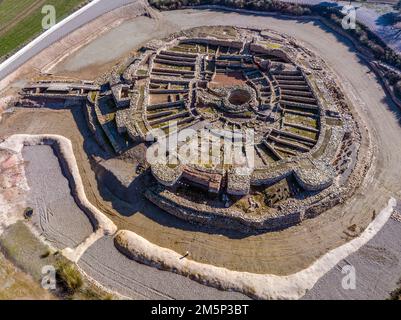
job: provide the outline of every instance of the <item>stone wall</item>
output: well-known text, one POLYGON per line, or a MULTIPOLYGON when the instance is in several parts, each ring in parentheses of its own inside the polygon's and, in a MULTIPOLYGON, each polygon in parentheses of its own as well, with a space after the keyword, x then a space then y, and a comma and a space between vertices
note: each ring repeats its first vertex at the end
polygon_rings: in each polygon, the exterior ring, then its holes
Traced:
POLYGON ((204 205, 197 204, 191 201, 186 201, 182 198, 179 198, 180 203, 177 203, 177 199, 174 194, 167 191, 161 194, 148 189, 145 193, 146 198, 162 209, 175 216, 186 221, 210 227, 217 228, 230 229, 246 233, 250 233, 277 230, 285 228, 300 223, 303 219, 303 212, 288 213, 284 215, 274 216, 266 216, 254 218, 239 211, 234 210, 230 208, 226 209, 219 209, 204 205))

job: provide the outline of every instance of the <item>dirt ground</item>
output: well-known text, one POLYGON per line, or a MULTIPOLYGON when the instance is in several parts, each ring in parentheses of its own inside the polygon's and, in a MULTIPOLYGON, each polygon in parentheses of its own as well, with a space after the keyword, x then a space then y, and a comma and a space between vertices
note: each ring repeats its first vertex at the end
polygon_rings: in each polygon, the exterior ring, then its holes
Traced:
POLYGON ((46 290, 41 287, 39 283, 23 272, 17 269, 11 262, 6 259, 4 255, 0 251, 0 300, 45 300, 54 299, 54 296, 46 290))
POLYGON ((401 258, 400 251, 401 239, 400 235, 401 227, 401 223, 390 218, 381 230, 377 233, 375 237, 359 250, 349 256, 338 264, 321 278, 316 284, 302 299, 314 300, 319 299, 344 300, 383 300, 389 298, 389 292, 391 292, 399 287, 401 264, 401 258), (355 268, 356 278, 355 289, 351 290, 346 290, 342 285, 342 280, 344 276, 343 269, 347 265, 351 265, 355 268))
MULTIPOLYGON (((398 169, 401 158, 401 139, 392 139, 388 137, 401 137, 400 112, 387 99, 379 83, 368 67, 361 62, 348 41, 338 37, 318 22, 290 20, 203 10, 183 10, 177 11, 165 12, 157 23, 160 27, 157 34, 167 34, 178 30, 201 25, 235 25, 247 27, 266 27, 293 35, 322 56, 341 78, 362 117, 367 121, 374 141, 377 145, 377 169, 374 175, 349 203, 344 204, 326 212, 314 219, 306 221, 300 225, 282 231, 244 237, 240 235, 216 230, 202 231, 196 227, 173 218, 139 197, 137 205, 130 205, 112 194, 112 191, 98 184, 87 153, 100 154, 100 151, 88 132, 81 110, 17 110, 14 114, 6 116, 0 126, 0 137, 16 133, 50 133, 59 134, 71 139, 88 198, 96 206, 102 211, 110 215, 119 227, 134 231, 152 242, 161 246, 170 248, 182 254, 189 250, 192 259, 235 270, 259 273, 290 274, 306 267, 327 251, 340 245, 350 239, 346 229, 355 223, 358 231, 363 230, 371 220, 374 214, 384 207, 391 195, 400 196, 400 187, 401 173, 398 169)), ((120 27, 120 40, 126 35, 125 41, 130 42, 133 34, 124 32, 124 22, 120 27)), ((114 40, 108 37, 108 46, 112 46, 114 40)), ((154 32, 146 36, 154 37, 154 32)), ((90 50, 90 44, 85 50, 90 50)))
MULTIPOLYGON (((59 41, 51 45, 47 48, 28 61, 15 72, 0 80, 0 90, 6 89, 9 85, 13 86, 17 83, 31 80, 39 76, 51 74, 51 70, 61 62, 74 55, 77 50, 85 48, 85 44, 97 42, 93 41, 101 35, 108 34, 108 31, 112 31, 124 21, 131 20, 145 13, 143 6, 139 3, 135 2, 131 5, 122 7, 107 13, 69 34, 59 41)), ((93 63, 87 70, 84 65, 78 68, 86 73, 79 74, 80 77, 91 79, 107 71, 116 61, 115 53, 119 54, 119 49, 111 44, 110 46, 103 46, 97 49, 96 54, 91 57, 93 63), (111 66, 105 60, 100 63, 96 63, 96 59, 93 58, 97 56, 105 56, 110 58, 111 66), (110 48, 110 51, 105 50, 106 47, 110 48)), ((64 74, 73 77, 75 71, 67 70, 63 70, 64 74)), ((87 57, 82 61, 89 61, 87 57)), ((115 35, 114 40, 119 39, 115 35)), ((2 107, 0 99, 0 108, 2 107)))
POLYGON ((211 88, 226 87, 234 86, 238 85, 242 85, 244 84, 246 80, 242 75, 241 73, 232 73, 228 75, 224 74, 216 74, 213 80, 210 84, 211 88))

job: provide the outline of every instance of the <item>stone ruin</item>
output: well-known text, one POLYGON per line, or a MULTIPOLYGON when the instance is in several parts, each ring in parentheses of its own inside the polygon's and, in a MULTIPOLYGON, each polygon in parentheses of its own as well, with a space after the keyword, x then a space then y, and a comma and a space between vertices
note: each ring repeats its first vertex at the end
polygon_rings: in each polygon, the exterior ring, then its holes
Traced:
POLYGON ((96 84, 86 82, 69 84, 41 83, 28 85, 22 92, 24 100, 34 101, 38 98, 60 96, 67 104, 72 95, 77 100, 85 98, 84 107, 89 127, 104 150, 120 155, 136 144, 145 143, 149 149, 157 143, 161 131, 167 137, 178 136, 188 128, 196 133, 179 142, 179 147, 191 146, 197 149, 199 157, 190 162, 168 150, 163 151, 168 159, 174 158, 174 163, 160 161, 148 164, 155 182, 143 192, 148 199, 167 212, 190 222, 248 232, 284 228, 316 215, 339 202, 342 194, 351 180, 359 149, 358 128, 345 99, 325 63, 293 38, 267 30, 263 31, 235 28, 227 35, 223 26, 219 35, 217 27, 212 34, 202 33, 196 28, 170 36, 168 39, 152 41, 140 49, 136 55, 114 70, 110 76, 98 80, 96 84), (233 161, 228 164, 226 151, 220 144, 222 140, 234 142, 238 138, 244 147, 236 150, 233 161), (252 141, 244 138, 246 131, 252 131, 252 141), (201 159, 203 155, 209 155, 206 162, 201 159))

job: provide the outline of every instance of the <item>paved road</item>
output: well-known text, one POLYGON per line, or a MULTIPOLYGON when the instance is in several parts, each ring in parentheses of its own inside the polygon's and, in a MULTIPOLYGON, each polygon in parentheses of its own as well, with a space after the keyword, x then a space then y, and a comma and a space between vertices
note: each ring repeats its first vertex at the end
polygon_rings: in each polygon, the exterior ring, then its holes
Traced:
POLYGON ((107 12, 111 11, 124 5, 140 1, 138 0, 93 0, 91 3, 77 11, 53 27, 42 34, 0 65, 0 80, 16 70, 30 59, 49 46, 85 24, 107 12))

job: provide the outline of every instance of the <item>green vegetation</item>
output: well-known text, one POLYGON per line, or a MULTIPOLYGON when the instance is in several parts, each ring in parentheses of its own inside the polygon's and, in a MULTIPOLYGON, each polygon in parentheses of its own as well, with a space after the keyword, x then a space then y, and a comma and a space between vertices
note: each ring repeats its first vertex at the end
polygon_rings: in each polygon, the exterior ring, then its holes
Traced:
POLYGON ((295 115, 287 113, 286 115, 285 113, 285 121, 289 123, 296 124, 302 124, 302 125, 314 128, 317 128, 318 124, 317 119, 310 117, 298 115, 295 115))
POLYGON ((35 299, 41 300, 54 299, 54 297, 47 291, 40 286, 40 284, 24 273, 16 268, 11 262, 6 259, 4 255, 0 251, 0 289, 0 300, 4 300, 35 299))
POLYGON ((144 76, 148 74, 148 71, 143 69, 140 69, 136 71, 137 75, 142 76, 144 76))
POLYGON ((197 53, 198 51, 197 45, 195 44, 185 43, 183 43, 178 46, 182 48, 185 50, 190 53, 197 53))
POLYGON ((42 20, 44 16, 41 12, 43 5, 52 5, 55 7, 57 16, 57 23, 81 6, 88 1, 86 0, 21 0, 17 1, 13 0, 4 0, 0 2, 0 58, 6 58, 23 45, 25 44, 44 31, 42 28, 42 20))
POLYGON ((182 66, 176 65, 164 64, 160 63, 156 65, 156 67, 164 69, 182 70, 183 71, 192 71, 192 67, 188 66, 182 66))
POLYGON ((196 45, 188 44, 181 44, 179 45, 174 47, 169 50, 177 52, 192 53, 198 53, 198 47, 196 45))
POLYGON ((176 169, 179 165, 178 163, 172 163, 168 162, 167 165, 168 168, 172 169, 176 169))
POLYGON ((97 96, 97 92, 95 91, 93 91, 89 93, 89 96, 92 103, 95 103, 97 96))
POLYGON ((205 45, 198 45, 198 51, 201 53, 205 53, 207 49, 207 46, 205 45))
POLYGON ((109 113, 105 115, 104 116, 104 121, 105 123, 113 121, 115 118, 116 112, 111 112, 113 113, 109 113))
POLYGON ((215 110, 211 107, 203 107, 205 108, 201 108, 202 112, 204 112, 210 114, 215 114, 215 110))
POLYGON ((343 125, 343 121, 342 123, 341 119, 327 118, 326 119, 326 124, 332 126, 339 126, 343 125))
POLYGON ((293 133, 309 138, 316 140, 317 140, 318 134, 310 131, 304 130, 298 128, 290 127, 286 127, 285 130, 286 130, 293 133))
POLYGON ((36 3, 38 2, 42 2, 44 1, 30 0, 22 0, 18 1, 12 0, 2 0, 4 1, 0 1, 0 25, 2 30, 6 25, 11 23, 17 18, 19 14, 25 10, 26 8, 30 7, 36 3))
POLYGON ((187 51, 186 49, 179 46, 175 46, 175 47, 168 49, 175 52, 187 52, 187 51))

